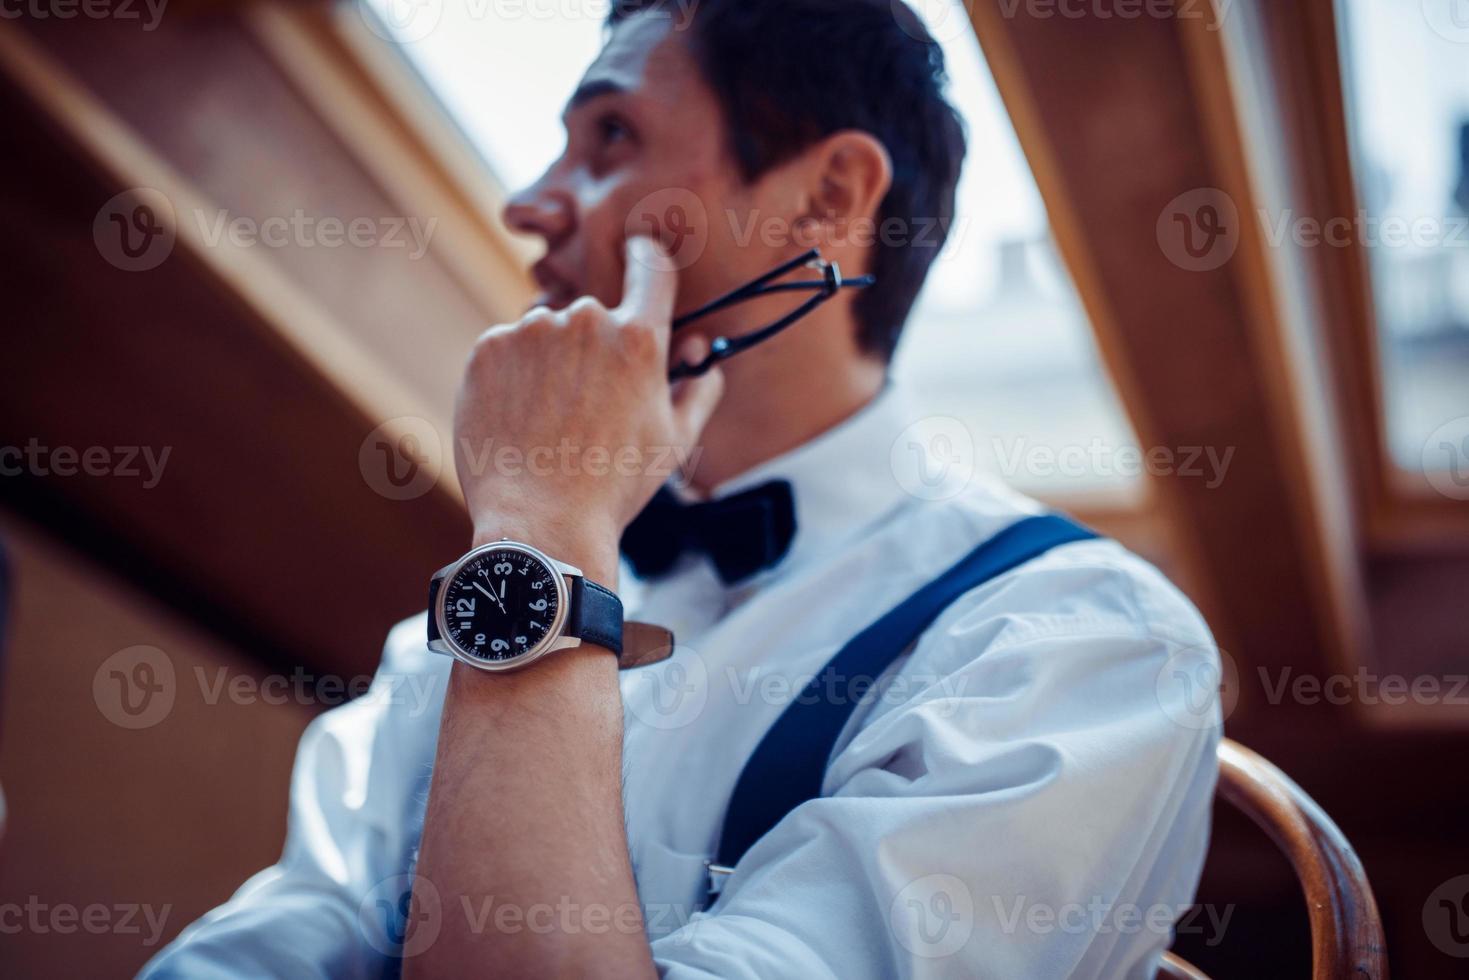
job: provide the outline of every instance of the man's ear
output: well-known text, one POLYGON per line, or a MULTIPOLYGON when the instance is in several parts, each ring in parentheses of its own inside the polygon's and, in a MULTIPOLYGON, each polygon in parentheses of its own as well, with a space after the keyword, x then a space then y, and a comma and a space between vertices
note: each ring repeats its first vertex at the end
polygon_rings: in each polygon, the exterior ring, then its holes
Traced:
POLYGON ((808 220, 822 223, 840 224, 862 219, 874 220, 893 179, 891 158, 882 143, 870 134, 857 130, 843 130, 831 135, 809 150, 808 155, 811 161, 808 220))

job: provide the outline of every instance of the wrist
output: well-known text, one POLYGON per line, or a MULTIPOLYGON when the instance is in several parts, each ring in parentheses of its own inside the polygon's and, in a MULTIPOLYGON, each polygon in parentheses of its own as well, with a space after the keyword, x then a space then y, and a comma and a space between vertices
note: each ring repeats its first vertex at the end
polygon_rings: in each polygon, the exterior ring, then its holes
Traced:
POLYGON ((477 547, 506 538, 528 544, 556 559, 579 568, 587 578, 612 589, 616 589, 620 533, 607 522, 597 521, 584 514, 561 516, 538 515, 527 513, 495 513, 476 518, 471 546, 477 547))

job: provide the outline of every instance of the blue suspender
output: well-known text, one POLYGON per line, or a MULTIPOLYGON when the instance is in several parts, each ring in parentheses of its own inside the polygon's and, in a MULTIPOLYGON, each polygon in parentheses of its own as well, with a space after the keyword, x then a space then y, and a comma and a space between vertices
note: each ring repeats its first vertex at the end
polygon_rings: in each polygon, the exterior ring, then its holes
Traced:
POLYGON ((788 706, 763 738, 741 772, 727 811, 716 861, 710 865, 711 897, 721 889, 723 880, 750 847, 798 805, 820 796, 826 769, 837 740, 859 699, 822 697, 822 677, 876 678, 908 648, 950 604, 966 592, 1064 543, 1097 538, 1096 533, 1058 514, 1023 518, 984 542, 934 580, 860 632, 834 655, 821 674, 788 706))

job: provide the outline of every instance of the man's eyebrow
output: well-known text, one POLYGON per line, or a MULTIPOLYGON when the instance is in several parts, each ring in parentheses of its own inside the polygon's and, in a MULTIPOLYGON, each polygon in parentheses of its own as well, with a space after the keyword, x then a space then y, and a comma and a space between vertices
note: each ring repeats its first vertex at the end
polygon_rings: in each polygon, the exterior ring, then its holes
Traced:
POLYGON ((569 99, 563 114, 567 113, 589 101, 604 95, 625 93, 627 89, 625 85, 611 79, 604 78, 583 82, 569 99))

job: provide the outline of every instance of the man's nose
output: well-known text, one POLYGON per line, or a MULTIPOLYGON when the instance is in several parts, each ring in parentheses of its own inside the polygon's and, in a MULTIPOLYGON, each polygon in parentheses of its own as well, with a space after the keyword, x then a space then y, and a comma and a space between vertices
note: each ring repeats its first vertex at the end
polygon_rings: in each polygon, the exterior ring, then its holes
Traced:
POLYGON ((549 246, 553 247, 573 230, 575 222, 574 202, 565 190, 552 186, 544 178, 513 195, 506 204, 503 217, 507 226, 516 232, 541 236, 549 246))

